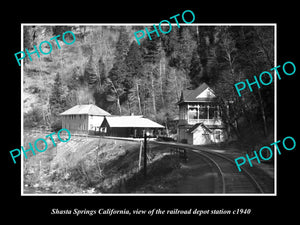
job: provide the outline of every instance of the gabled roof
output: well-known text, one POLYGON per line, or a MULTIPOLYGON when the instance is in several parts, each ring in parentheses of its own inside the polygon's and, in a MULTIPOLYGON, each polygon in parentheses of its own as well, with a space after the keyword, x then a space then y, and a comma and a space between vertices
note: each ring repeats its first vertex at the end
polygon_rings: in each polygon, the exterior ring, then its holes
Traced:
POLYGON ((195 130, 200 126, 204 129, 210 133, 212 133, 212 130, 215 129, 222 129, 225 127, 222 125, 205 125, 202 123, 197 123, 191 127, 188 131, 190 133, 194 133, 195 130))
POLYGON ((77 105, 71 108, 60 114, 61 115, 81 115, 85 114, 90 115, 95 115, 104 116, 111 115, 111 114, 100 108, 95 105, 91 104, 87 104, 89 105, 77 105))
POLYGON ((141 116, 106 116, 102 124, 106 121, 110 127, 118 127, 118 128, 122 127, 126 127, 145 128, 163 128, 165 127, 149 119, 145 118, 144 118, 141 116))
POLYGON ((197 123, 191 127, 188 131, 190 133, 192 133, 200 126, 206 130, 210 133, 211 133, 213 132, 202 123, 197 123))
POLYGON ((182 91, 180 101, 176 104, 180 104, 186 102, 203 102, 212 101, 215 97, 213 90, 205 83, 202 83, 199 87, 193 90, 186 90, 182 91), (212 94, 212 96, 208 97, 206 96, 202 97, 201 94, 203 94, 207 89, 207 92, 212 94))

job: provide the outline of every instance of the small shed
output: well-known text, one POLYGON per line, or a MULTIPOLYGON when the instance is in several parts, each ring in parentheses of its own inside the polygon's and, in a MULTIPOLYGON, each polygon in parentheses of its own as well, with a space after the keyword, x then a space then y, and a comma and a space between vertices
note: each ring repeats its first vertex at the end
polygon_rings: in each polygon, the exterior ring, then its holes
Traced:
POLYGON ((165 127, 147 118, 145 118, 141 116, 105 116, 100 128, 102 133, 107 136, 128 137, 142 137, 143 135, 143 131, 146 130, 150 136, 154 136, 158 130, 158 129, 162 129, 165 127))
POLYGON ((202 145, 222 142, 226 139, 223 125, 206 125, 203 123, 197 123, 189 129, 187 131, 187 143, 189 144, 198 145, 202 145))
POLYGON ((77 105, 71 108, 60 114, 62 117, 62 128, 64 128, 68 129, 72 133, 82 134, 93 133, 97 130, 98 132, 102 121, 103 123, 104 116, 108 116, 111 115, 111 114, 93 104, 88 104, 84 105, 77 105))

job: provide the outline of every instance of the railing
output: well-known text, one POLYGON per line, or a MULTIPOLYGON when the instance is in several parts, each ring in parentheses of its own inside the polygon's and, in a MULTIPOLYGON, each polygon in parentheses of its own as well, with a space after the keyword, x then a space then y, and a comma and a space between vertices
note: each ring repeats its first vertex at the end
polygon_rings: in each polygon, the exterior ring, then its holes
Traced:
POLYGON ((189 119, 187 120, 179 120, 178 126, 179 125, 193 125, 197 123, 203 123, 207 125, 221 125, 221 120, 219 119, 189 119))

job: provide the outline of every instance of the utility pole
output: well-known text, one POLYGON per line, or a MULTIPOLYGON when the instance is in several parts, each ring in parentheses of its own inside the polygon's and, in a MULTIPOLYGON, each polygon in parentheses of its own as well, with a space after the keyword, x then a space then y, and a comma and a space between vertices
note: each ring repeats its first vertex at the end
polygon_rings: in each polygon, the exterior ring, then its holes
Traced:
POLYGON ((142 155, 142 151, 143 145, 142 141, 140 141, 140 145, 139 158, 139 163, 138 168, 140 172, 141 167, 142 155))
POLYGON ((146 130, 144 130, 144 178, 146 178, 147 174, 147 137, 146 130))

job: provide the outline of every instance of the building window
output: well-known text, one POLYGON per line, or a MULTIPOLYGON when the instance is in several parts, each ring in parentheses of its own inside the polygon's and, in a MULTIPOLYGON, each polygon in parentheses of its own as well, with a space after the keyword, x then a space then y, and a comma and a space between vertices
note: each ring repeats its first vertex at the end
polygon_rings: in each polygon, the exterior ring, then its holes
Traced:
POLYGON ((197 110, 195 109, 190 109, 189 112, 189 119, 197 119, 197 110))
POLYGON ((217 117, 217 108, 215 106, 211 106, 209 109, 209 119, 216 119, 217 117))
POLYGON ((101 127, 100 130, 101 133, 106 133, 107 131, 107 127, 101 127))
POLYGON ((199 111, 199 119, 207 119, 207 108, 200 108, 199 111))

